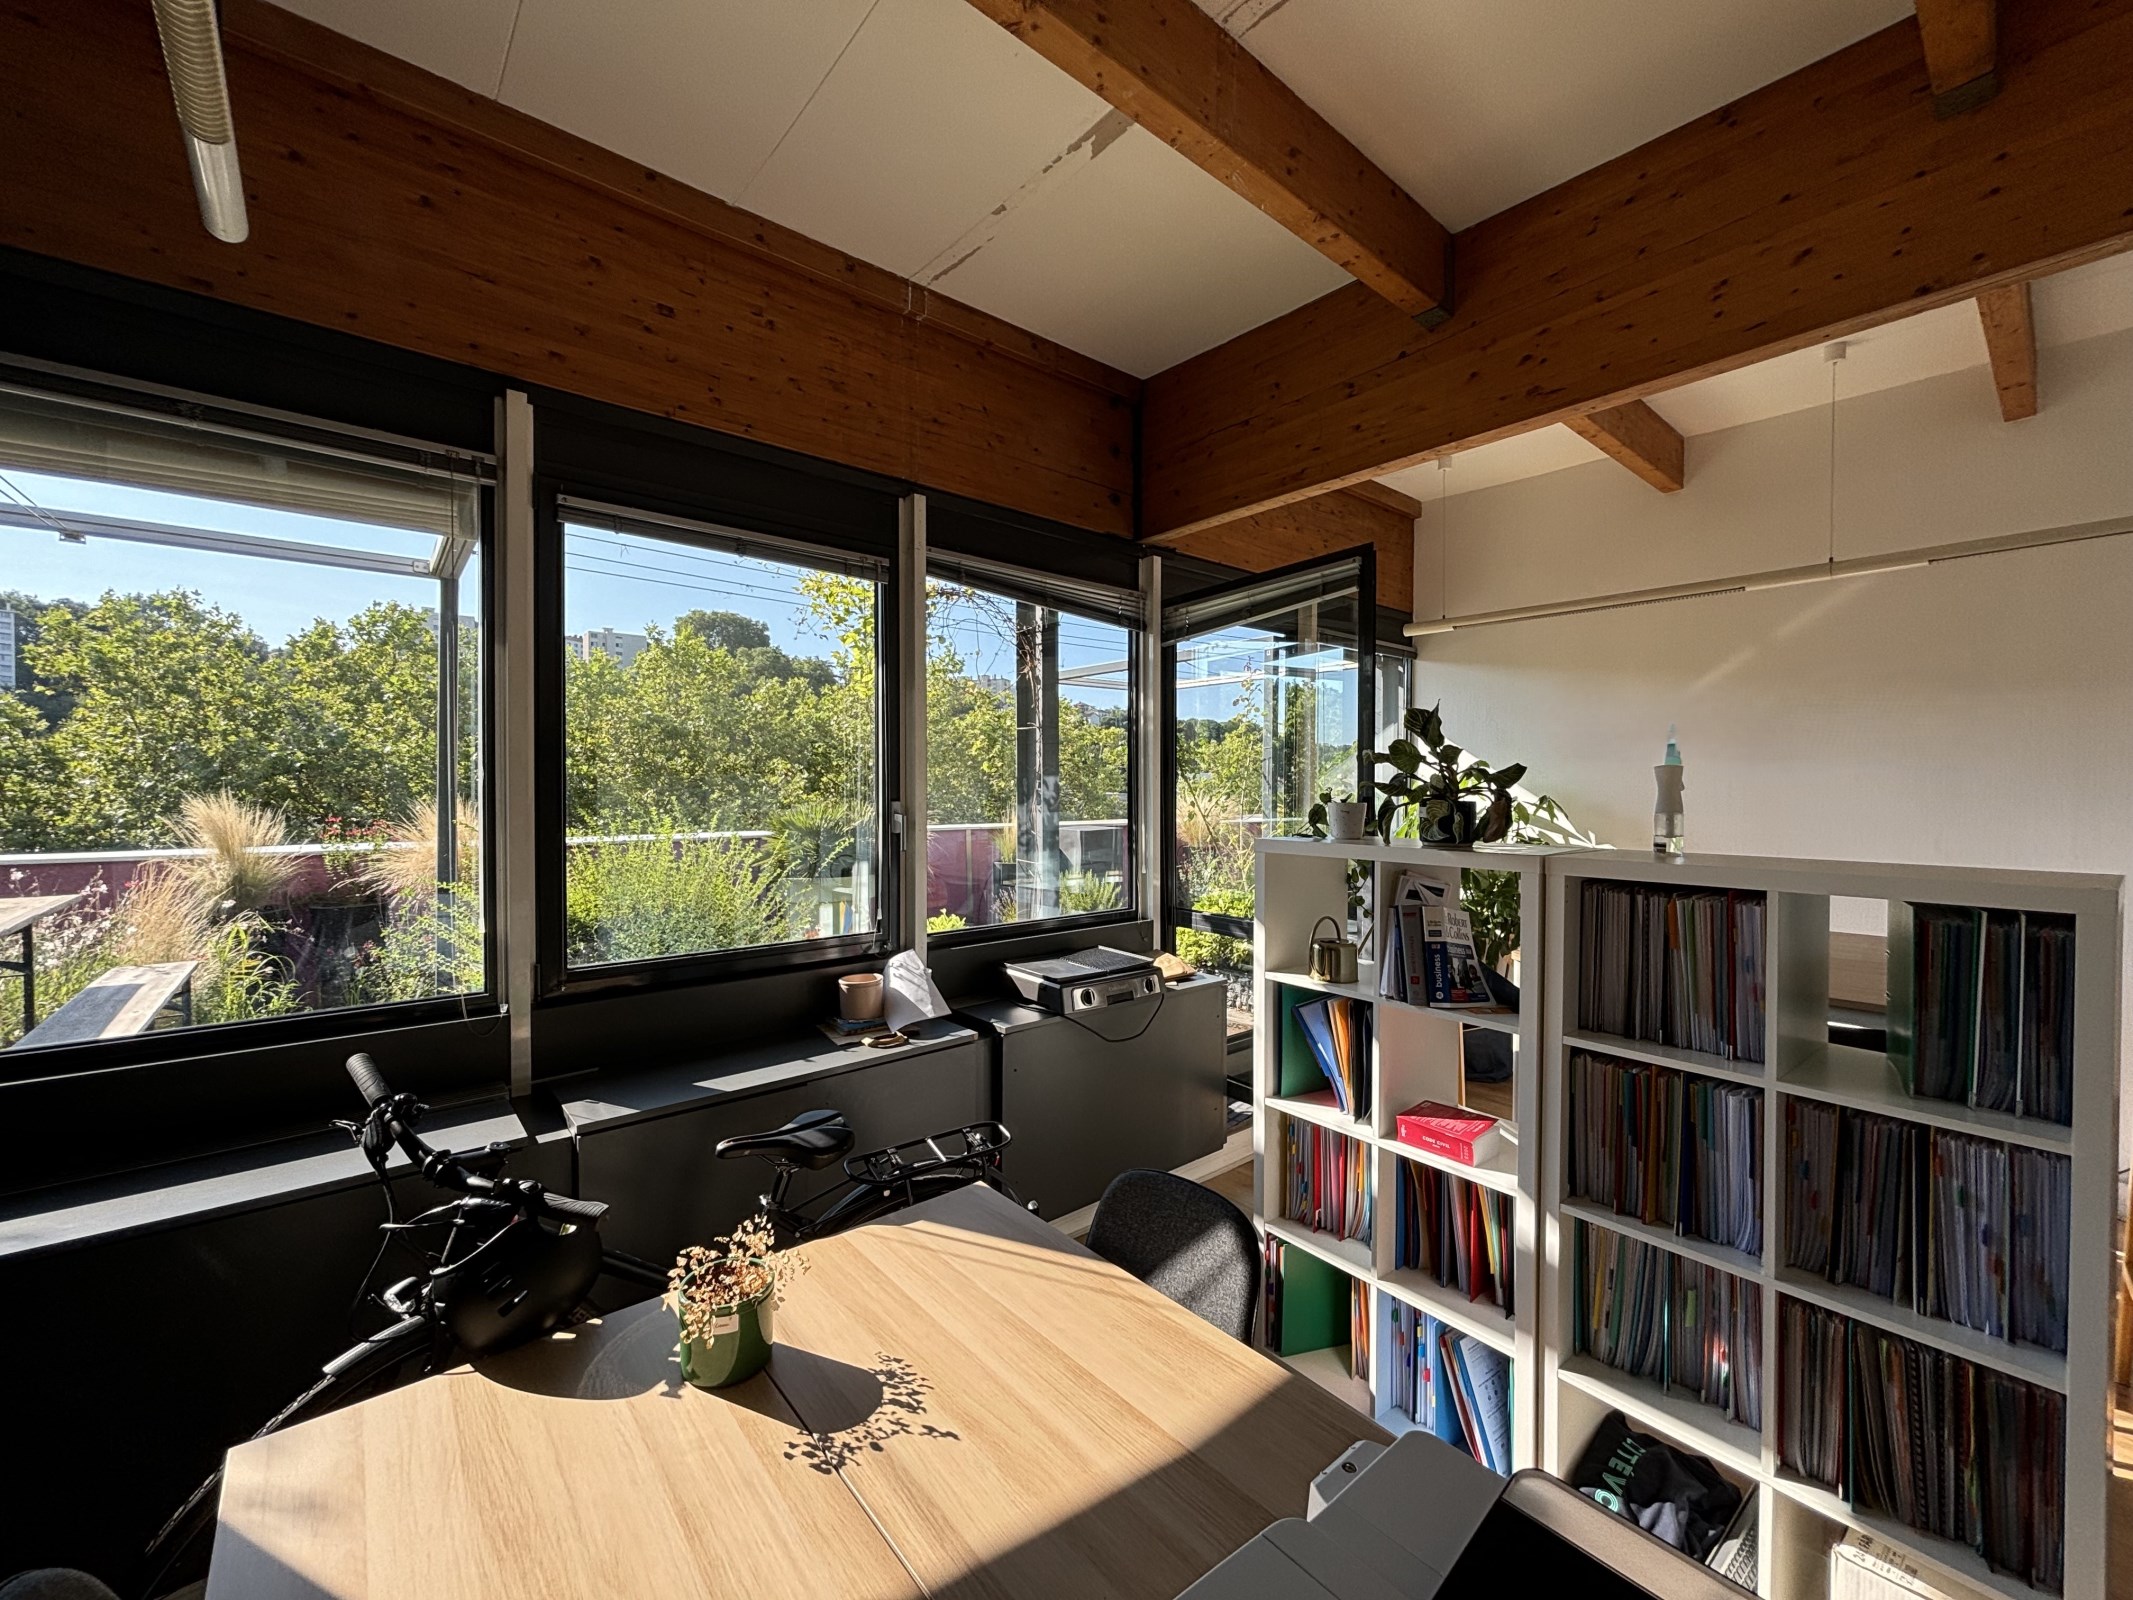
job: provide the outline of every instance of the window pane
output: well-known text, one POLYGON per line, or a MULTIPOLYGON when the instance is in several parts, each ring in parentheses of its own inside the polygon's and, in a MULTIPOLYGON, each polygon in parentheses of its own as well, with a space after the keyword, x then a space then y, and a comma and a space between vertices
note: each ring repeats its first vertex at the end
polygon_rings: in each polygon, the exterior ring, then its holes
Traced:
POLYGON ((876 579, 686 537, 565 520, 566 958, 578 968, 873 932, 879 919, 877 615, 883 588, 876 579))
POLYGON ((0 396, 0 929, 0 1043, 15 1050, 481 991, 487 987, 480 861, 481 644, 478 486, 465 471, 423 471, 79 405, 0 396))
POLYGON ((1229 979, 1232 1031, 1248 1028, 1251 1020, 1249 924, 1253 916, 1253 842, 1256 837, 1298 833, 1319 793, 1353 794, 1357 773, 1357 628, 1352 597, 1320 601, 1183 640, 1176 646, 1176 882, 1172 889, 1177 954, 1229 979), (1231 921, 1228 929, 1191 927, 1193 912, 1231 921))
POLYGON ((1129 631, 1121 626, 952 582, 929 583, 928 698, 928 912, 931 931, 1069 917, 1130 908, 1133 901, 1128 814, 1129 631))

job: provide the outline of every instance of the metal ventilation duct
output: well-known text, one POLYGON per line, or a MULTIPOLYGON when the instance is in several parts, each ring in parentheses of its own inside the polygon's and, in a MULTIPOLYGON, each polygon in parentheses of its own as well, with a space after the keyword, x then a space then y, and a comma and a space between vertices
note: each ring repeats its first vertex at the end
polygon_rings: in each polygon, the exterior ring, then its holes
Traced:
POLYGON ((162 49, 171 81, 176 111, 187 140, 187 151, 204 225, 216 239, 238 244, 248 237, 248 223, 213 0, 153 0, 162 49))

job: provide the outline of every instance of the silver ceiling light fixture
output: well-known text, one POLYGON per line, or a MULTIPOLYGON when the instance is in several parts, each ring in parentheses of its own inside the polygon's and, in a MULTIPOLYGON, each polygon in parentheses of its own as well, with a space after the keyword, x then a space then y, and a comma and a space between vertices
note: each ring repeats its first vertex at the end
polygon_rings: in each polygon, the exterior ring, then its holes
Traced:
POLYGON ((248 221, 213 0, 154 0, 154 10, 178 117, 186 138, 187 152, 204 225, 214 237, 228 243, 242 243, 248 236, 248 221))

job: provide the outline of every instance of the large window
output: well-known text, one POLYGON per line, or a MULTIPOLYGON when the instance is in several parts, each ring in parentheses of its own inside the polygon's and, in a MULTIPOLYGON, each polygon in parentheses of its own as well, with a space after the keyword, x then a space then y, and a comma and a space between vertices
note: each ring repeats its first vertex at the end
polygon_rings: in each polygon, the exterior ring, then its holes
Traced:
POLYGON ((472 995, 488 986, 482 896, 480 483, 474 463, 309 435, 302 440, 76 400, 0 391, 0 1043, 11 1054, 60 1045, 111 1044, 157 1031, 472 995))
POLYGON ((1300 571, 1231 587, 1169 607, 1164 631, 1173 661, 1174 752, 1169 922, 1178 955, 1229 980, 1231 1031, 1250 1029, 1255 839, 1301 832, 1318 795, 1352 796, 1360 778, 1358 732, 1376 725, 1356 669, 1369 640, 1356 600, 1369 581, 1367 564, 1346 557, 1300 571))
POLYGON ((866 558, 800 549, 750 535, 605 513, 566 502, 563 509, 565 961, 582 969, 875 934, 881 920, 879 627, 886 573, 866 558))
POLYGON ((1129 768, 1132 634, 1115 613, 1138 604, 1129 592, 1111 597, 1112 616, 1091 614, 1102 601, 1067 610, 1032 577, 1015 594, 997 572, 953 561, 938 563, 928 596, 927 731, 927 912, 931 933, 1124 912, 1133 909, 1129 768))

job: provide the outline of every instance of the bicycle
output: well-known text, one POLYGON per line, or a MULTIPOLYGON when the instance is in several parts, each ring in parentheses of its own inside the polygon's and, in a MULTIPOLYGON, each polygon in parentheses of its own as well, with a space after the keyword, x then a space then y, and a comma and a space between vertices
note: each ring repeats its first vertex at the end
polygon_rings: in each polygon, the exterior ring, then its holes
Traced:
POLYGON ((804 1112, 776 1130, 724 1139, 713 1149, 716 1159, 757 1158, 772 1166, 773 1186, 758 1200, 781 1246, 827 1237, 973 1183, 984 1182, 1017 1205, 1024 1204, 1005 1178, 1001 1158, 1013 1135, 998 1121, 982 1121, 853 1156, 854 1133, 841 1113, 829 1109, 804 1112), (791 1186, 802 1170, 821 1171, 841 1161, 844 1180, 791 1205, 787 1202, 791 1186))
MULTIPOLYGON (((318 1380, 249 1437, 257 1439, 448 1365, 526 1344, 596 1311, 587 1296, 605 1275, 658 1294, 668 1287, 664 1270, 600 1243, 597 1232, 606 1204, 548 1193, 536 1180, 501 1175, 510 1148, 496 1143, 470 1154, 435 1150, 416 1131, 427 1109, 413 1094, 393 1093, 369 1055, 358 1053, 345 1064, 368 1109, 361 1121, 335 1123, 357 1142, 384 1189, 387 1213, 380 1250, 356 1295, 358 1304, 392 1240, 444 1229, 422 1272, 396 1282, 374 1298, 395 1320, 326 1363, 318 1380), (425 1181, 458 1197, 401 1222, 386 1164, 396 1146, 425 1181)), ((997 1122, 977 1123, 852 1157, 853 1132, 840 1112, 819 1109, 765 1133, 728 1138, 715 1148, 717 1157, 758 1157, 773 1166, 774 1182, 761 1203, 783 1243, 827 1236, 973 1182, 984 1181, 1020 1204, 1001 1172, 1000 1158, 1012 1136, 997 1122), (842 1160, 845 1183, 788 1206, 789 1188, 801 1170, 819 1171, 842 1160)), ((222 1474, 218 1468, 181 1506, 148 1545, 144 1596, 153 1597, 202 1574, 222 1474)))
MULTIPOLYGON (((375 1302, 396 1320, 324 1364, 319 1379, 250 1437, 257 1439, 455 1361, 487 1355, 545 1336, 591 1310, 586 1299, 601 1276, 611 1276, 655 1293, 665 1290, 666 1274, 655 1266, 600 1244, 597 1227, 608 1208, 602 1203, 549 1193, 534 1179, 502 1176, 509 1147, 497 1143, 469 1154, 435 1150, 416 1131, 427 1108, 411 1094, 394 1094, 367 1054, 356 1054, 345 1065, 368 1108, 362 1121, 335 1123, 355 1139, 385 1190, 385 1239, 356 1297, 359 1304, 391 1241, 444 1229, 441 1246, 425 1253, 426 1269, 381 1291, 375 1302), (401 1222, 386 1164, 395 1145, 427 1182, 458 1197, 401 1222)), ((147 1547, 144 1595, 153 1596, 201 1574, 222 1474, 219 1467, 170 1518, 147 1547)))

